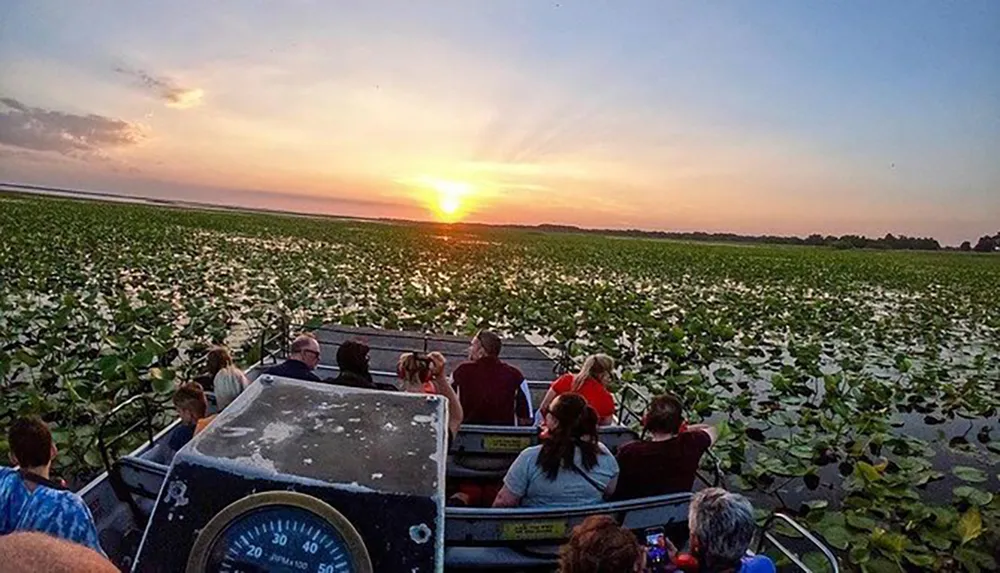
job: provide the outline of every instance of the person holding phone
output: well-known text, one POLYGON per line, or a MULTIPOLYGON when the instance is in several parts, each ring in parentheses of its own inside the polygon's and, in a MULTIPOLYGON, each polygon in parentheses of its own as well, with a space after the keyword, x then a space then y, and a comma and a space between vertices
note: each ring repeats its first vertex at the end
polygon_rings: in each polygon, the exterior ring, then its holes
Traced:
POLYGON ((433 352, 426 354, 413 352, 401 354, 397 367, 397 375, 401 383, 402 392, 433 394, 444 396, 448 402, 448 421, 449 439, 456 435, 463 420, 463 408, 455 391, 447 381, 445 373, 446 358, 439 352, 433 352))
POLYGON ((603 573, 607 572, 624 573, 630 572, 637 573, 647 571, 646 552, 640 544, 631 530, 620 526, 611 516, 589 516, 579 525, 575 527, 569 541, 560 549, 559 564, 559 573, 603 573))

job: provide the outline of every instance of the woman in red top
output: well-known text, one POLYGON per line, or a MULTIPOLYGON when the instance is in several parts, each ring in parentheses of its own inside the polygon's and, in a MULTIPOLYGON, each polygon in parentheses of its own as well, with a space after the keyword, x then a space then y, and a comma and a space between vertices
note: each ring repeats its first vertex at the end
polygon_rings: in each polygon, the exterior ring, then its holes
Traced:
POLYGON ((580 371, 575 375, 568 373, 560 377, 551 385, 543 399, 539 410, 544 415, 555 396, 568 392, 580 393, 597 412, 600 425, 610 425, 613 421, 615 407, 614 398, 607 388, 612 380, 614 365, 614 361, 610 356, 603 354, 597 354, 587 357, 580 371))

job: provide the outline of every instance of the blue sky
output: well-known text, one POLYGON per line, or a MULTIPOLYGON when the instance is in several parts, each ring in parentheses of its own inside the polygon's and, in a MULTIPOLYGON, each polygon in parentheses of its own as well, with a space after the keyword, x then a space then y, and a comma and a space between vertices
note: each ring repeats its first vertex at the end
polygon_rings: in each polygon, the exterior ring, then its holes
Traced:
POLYGON ((757 233, 894 233, 933 235, 951 244, 1000 228, 1000 20, 999 2, 665 2, 558 1, 352 2, 60 2, 8 0, 0 12, 0 179, 236 204, 358 215, 757 233))

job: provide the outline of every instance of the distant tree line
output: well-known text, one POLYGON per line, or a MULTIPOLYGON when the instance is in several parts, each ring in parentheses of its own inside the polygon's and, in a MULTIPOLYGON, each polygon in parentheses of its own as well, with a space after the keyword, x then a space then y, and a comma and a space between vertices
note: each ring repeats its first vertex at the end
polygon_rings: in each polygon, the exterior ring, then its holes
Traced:
MULTIPOLYGON (((689 241, 735 243, 753 243, 822 246, 838 249, 920 250, 925 251, 948 250, 956 250, 954 247, 943 247, 936 239, 929 237, 911 237, 904 235, 897 236, 890 233, 880 238, 873 238, 857 235, 845 235, 841 236, 814 234, 807 237, 767 235, 743 235, 730 233, 646 231, 637 229, 620 230, 610 229, 597 230, 585 229, 568 225, 543 225, 532 226, 513 225, 509 227, 550 232, 591 233, 604 235, 689 241)), ((974 247, 970 241, 964 241, 957 250, 982 252, 1000 252, 1000 231, 994 236, 982 236, 974 247)))
POLYGON ((989 253, 1000 251, 1000 231, 998 231, 996 235, 992 236, 987 235, 980 237, 975 246, 971 245, 970 241, 964 241, 959 248, 959 250, 964 251, 986 252, 989 253))

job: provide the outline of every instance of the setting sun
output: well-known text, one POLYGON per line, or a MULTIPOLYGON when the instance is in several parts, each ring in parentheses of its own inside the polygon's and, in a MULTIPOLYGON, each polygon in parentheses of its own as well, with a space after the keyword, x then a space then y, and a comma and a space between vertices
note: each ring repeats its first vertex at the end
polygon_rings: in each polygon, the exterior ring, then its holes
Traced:
POLYGON ((424 189, 425 199, 429 207, 434 213, 436 218, 441 222, 450 223, 460 220, 468 211, 468 199, 472 193, 472 186, 468 183, 460 181, 448 180, 422 176, 413 181, 424 189))
POLYGON ((460 206, 460 201, 457 197, 448 195, 450 196, 442 196, 439 200, 439 207, 442 213, 450 215, 455 214, 460 206))

